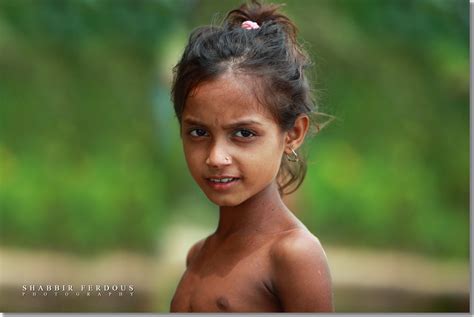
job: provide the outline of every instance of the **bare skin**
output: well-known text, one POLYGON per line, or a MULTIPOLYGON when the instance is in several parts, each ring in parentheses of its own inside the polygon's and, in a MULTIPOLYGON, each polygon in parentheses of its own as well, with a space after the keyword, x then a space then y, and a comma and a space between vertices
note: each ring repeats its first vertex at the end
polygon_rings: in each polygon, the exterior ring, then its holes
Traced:
POLYGON ((216 231, 208 237, 196 243, 189 251, 186 261, 187 268, 177 288, 171 304, 171 312, 322 312, 333 311, 331 282, 326 256, 319 242, 284 204, 278 192, 276 177, 282 155, 301 145, 308 127, 308 120, 304 117, 298 118, 292 131, 281 132, 277 124, 265 109, 259 107, 240 79, 230 73, 217 80, 204 85, 191 97, 183 113, 183 147, 191 174, 208 198, 219 206, 219 223, 216 231), (231 175, 237 179, 229 188, 217 188, 208 178, 231 175), (240 118, 243 122, 250 119, 255 123, 227 128, 229 124, 240 118), (255 133, 251 136, 245 129, 255 133))

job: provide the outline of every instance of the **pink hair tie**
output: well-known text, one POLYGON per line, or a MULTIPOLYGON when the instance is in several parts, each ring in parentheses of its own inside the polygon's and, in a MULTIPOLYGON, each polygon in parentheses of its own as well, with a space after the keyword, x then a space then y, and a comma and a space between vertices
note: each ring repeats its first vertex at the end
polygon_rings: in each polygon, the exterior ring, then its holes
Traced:
POLYGON ((241 28, 248 30, 253 29, 258 29, 260 26, 255 22, 249 20, 242 22, 241 28))

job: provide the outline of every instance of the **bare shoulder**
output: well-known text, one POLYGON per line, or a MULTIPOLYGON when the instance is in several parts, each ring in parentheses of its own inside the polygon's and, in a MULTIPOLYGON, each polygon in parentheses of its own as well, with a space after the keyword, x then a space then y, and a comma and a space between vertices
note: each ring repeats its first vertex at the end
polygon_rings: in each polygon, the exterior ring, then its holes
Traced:
POLYGON ((300 228, 285 233, 273 243, 271 250, 271 257, 274 285, 282 303, 285 311, 302 312, 314 312, 333 311, 332 296, 332 285, 329 267, 325 252, 318 238, 317 238, 305 228, 300 228))
POLYGON ((186 259, 186 267, 188 267, 193 261, 201 249, 203 245, 207 238, 204 238, 195 243, 193 245, 189 250, 186 259))
POLYGON ((306 258, 311 257, 315 257, 326 262, 327 262, 325 252, 318 238, 315 236, 305 228, 300 228, 286 232, 272 244, 272 260, 277 264, 283 264, 289 261, 296 260, 301 257, 306 258))

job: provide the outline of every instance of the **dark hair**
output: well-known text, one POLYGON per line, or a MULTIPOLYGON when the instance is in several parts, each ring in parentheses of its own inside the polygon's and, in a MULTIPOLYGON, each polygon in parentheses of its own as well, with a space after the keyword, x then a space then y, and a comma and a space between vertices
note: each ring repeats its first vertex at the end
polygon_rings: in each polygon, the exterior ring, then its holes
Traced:
MULTIPOLYGON (((309 84, 304 72, 310 64, 310 60, 297 41, 297 29, 287 16, 277 12, 281 5, 263 5, 253 0, 250 4, 243 4, 237 9, 230 11, 221 26, 206 26, 197 28, 192 32, 182 57, 174 69, 174 79, 172 89, 172 98, 177 117, 181 125, 182 115, 187 98, 194 88, 203 82, 212 80, 229 71, 250 76, 255 81, 255 94, 261 104, 267 106, 283 131, 290 131, 299 115, 306 114, 312 119, 316 107, 309 84), (256 29, 248 30, 241 28, 241 24, 247 20, 255 21, 260 27, 256 29)), ((298 162, 288 162, 283 156, 277 179, 280 195, 292 193, 301 185, 306 173, 306 163, 300 158, 298 162)))

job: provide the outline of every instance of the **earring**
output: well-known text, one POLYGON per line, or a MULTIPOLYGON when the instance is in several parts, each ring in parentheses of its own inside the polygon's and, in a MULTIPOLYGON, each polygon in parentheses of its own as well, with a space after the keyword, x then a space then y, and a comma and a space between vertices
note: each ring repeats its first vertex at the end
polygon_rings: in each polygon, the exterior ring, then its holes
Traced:
POLYGON ((298 162, 299 160, 298 155, 294 150, 293 148, 290 148, 292 152, 292 155, 288 154, 286 154, 286 157, 288 161, 293 162, 298 162))

